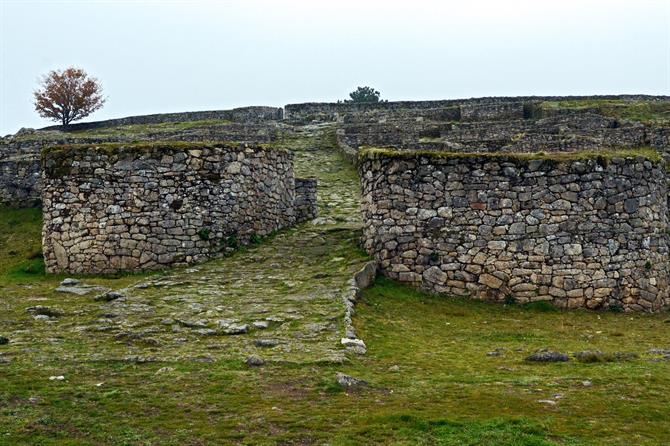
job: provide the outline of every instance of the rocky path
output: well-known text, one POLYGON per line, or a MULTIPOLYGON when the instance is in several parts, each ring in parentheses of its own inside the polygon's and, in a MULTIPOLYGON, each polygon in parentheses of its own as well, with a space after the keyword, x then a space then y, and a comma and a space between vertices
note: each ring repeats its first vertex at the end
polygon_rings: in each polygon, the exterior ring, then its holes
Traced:
POLYGON ((228 257, 187 268, 169 270, 160 274, 141 278, 102 299, 95 299, 96 291, 83 296, 67 294, 37 298, 55 313, 49 316, 46 310, 23 311, 13 323, 11 349, 20 349, 44 358, 55 357, 77 360, 198 360, 243 359, 253 355, 272 361, 301 362, 342 361, 345 351, 340 342, 344 334, 344 308, 342 297, 353 274, 362 267, 367 259, 357 246, 360 227, 358 181, 353 168, 337 153, 327 128, 307 127, 282 143, 296 152, 295 163, 297 176, 316 176, 319 181, 319 197, 320 216, 317 220, 277 234, 257 245, 242 250, 228 257))

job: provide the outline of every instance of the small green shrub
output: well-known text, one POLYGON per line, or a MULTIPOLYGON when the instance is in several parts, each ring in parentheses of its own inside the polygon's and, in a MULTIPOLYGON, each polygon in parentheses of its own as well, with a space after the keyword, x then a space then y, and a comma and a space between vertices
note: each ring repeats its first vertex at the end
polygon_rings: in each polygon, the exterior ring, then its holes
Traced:
POLYGON ((624 312, 624 308, 622 304, 617 301, 615 301, 610 303, 608 307, 609 311, 615 313, 620 313, 624 312))
POLYGON ((200 239, 203 240, 209 240, 210 238, 211 233, 211 229, 207 228, 201 228, 197 233, 200 239))
POLYGON ((229 248, 236 249, 240 247, 240 243, 238 238, 236 234, 232 234, 225 238, 225 246, 229 248))

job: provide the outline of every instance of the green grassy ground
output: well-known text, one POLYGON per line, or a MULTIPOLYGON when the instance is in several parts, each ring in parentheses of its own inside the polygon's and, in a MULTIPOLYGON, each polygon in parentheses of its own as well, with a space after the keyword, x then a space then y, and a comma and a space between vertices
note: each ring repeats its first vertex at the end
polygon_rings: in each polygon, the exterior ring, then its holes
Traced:
POLYGON ((366 258, 356 246, 359 225, 356 173, 332 149, 332 134, 315 132, 283 142, 296 152, 296 172, 319 177, 319 212, 330 222, 291 229, 237 254, 188 269, 130 276, 85 278, 87 282, 121 290, 143 281, 160 285, 131 292, 124 303, 105 303, 53 291, 63 277, 44 275, 40 256, 40 211, 0 209, 0 334, 10 341, 0 347, 0 445, 388 445, 670 445, 670 394, 670 363, 661 351, 670 349, 670 316, 557 311, 545 306, 509 306, 427 295, 383 279, 366 291, 357 306, 354 325, 369 349, 367 355, 341 357, 338 303, 340 288, 366 258), (204 318, 231 311, 244 317, 255 309, 266 309, 288 321, 267 331, 282 344, 265 354, 252 343, 265 332, 252 332, 246 337, 200 336, 193 330, 158 323, 181 312, 204 318), (586 349, 637 354, 634 360, 615 362, 536 364, 523 359, 540 348, 572 354, 586 349), (38 304, 63 309, 64 315, 54 323, 35 321, 25 309, 38 304), (347 393, 334 382, 337 371, 368 381, 369 386, 347 393), (264 355, 269 360, 263 367, 248 367, 243 361, 249 352, 264 355))
MULTIPOLYGON (((16 350, 0 345, 0 444, 73 445, 332 444, 469 445, 640 444, 657 445, 670 443, 670 426, 666 421, 669 405, 670 363, 649 352, 652 348, 670 348, 668 315, 633 315, 608 313, 548 311, 546 307, 532 308, 500 305, 429 296, 382 279, 366 292, 358 306, 355 323, 369 350, 367 356, 350 358, 344 364, 273 362, 261 368, 248 368, 240 358, 223 354, 214 363, 195 360, 156 361, 63 359, 46 353, 60 341, 58 331, 16 350), (540 347, 570 353, 590 349, 638 353, 640 357, 632 361, 604 363, 529 364, 523 358, 540 347), (334 375, 337 370, 368 381, 370 387, 347 393, 335 386, 334 375), (51 376, 64 376, 65 380, 50 380, 51 376), (498 356, 486 355, 497 349, 498 356)), ((36 210, 2 211, 1 284, 3 315, 40 301, 49 304, 70 297, 54 296, 51 290, 61 278, 16 274, 17 268, 31 256, 39 235, 39 215, 36 210), (18 254, 9 254, 9 247, 18 245, 18 254)), ((137 281, 138 278, 96 279, 108 285, 137 281)), ((96 344, 83 343, 83 352, 96 353, 96 344)), ((6 335, 7 320, 0 317, 0 335, 6 335)))
POLYGON ((540 104, 541 108, 549 111, 561 109, 578 110, 592 110, 610 117, 635 121, 642 122, 649 125, 667 125, 670 121, 670 103, 666 101, 662 102, 640 101, 610 100, 595 99, 591 100, 555 101, 546 101, 540 104))

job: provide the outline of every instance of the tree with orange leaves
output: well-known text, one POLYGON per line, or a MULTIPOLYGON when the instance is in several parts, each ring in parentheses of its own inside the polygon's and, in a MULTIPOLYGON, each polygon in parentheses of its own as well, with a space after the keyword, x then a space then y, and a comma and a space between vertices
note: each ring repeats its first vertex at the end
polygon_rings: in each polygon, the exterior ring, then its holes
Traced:
POLYGON ((85 117, 99 109, 104 105, 105 99, 102 95, 102 88, 97 79, 88 76, 84 70, 71 67, 64 70, 55 70, 42 77, 40 88, 34 92, 35 102, 35 109, 41 117, 61 122, 64 127, 72 122, 85 117))

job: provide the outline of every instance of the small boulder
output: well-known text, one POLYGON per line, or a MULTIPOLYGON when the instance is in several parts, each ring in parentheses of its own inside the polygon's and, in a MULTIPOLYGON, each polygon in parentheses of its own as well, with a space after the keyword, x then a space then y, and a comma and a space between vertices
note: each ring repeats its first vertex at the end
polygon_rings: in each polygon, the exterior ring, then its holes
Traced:
POLYGON ((81 282, 77 279, 71 278, 66 278, 59 284, 62 286, 72 286, 77 285, 81 282))
POLYGON ((261 358, 259 356, 251 355, 245 360, 246 364, 250 367, 259 367, 264 365, 265 361, 261 358))
POLYGON ((223 333, 226 335, 236 335, 248 333, 250 327, 246 324, 231 324, 226 327, 222 327, 223 329, 223 333))
POLYGON ((355 389, 368 386, 368 382, 345 374, 337 371, 336 376, 336 381, 339 386, 345 389, 355 389))
POLYGON ((45 306, 40 305, 27 308, 26 309, 27 312, 35 316, 46 316, 47 320, 49 318, 62 316, 63 312, 60 310, 45 306))
POLYGON ((253 327, 257 329, 267 329, 269 326, 269 322, 267 321, 256 321, 252 323, 253 327))
POLYGON ((357 354, 362 355, 366 353, 366 346, 364 342, 360 339, 342 338, 341 340, 341 344, 351 351, 357 354))
POLYGON ((565 362, 569 361, 568 355, 562 353, 550 351, 541 351, 534 353, 524 359, 527 361, 530 362, 565 362))
POLYGON ((273 347, 279 344, 279 341, 275 339, 258 339, 255 341, 255 345, 259 347, 273 347))
POLYGON ((108 302, 124 298, 125 297, 122 293, 114 291, 111 291, 104 293, 95 297, 95 300, 98 301, 108 302))

